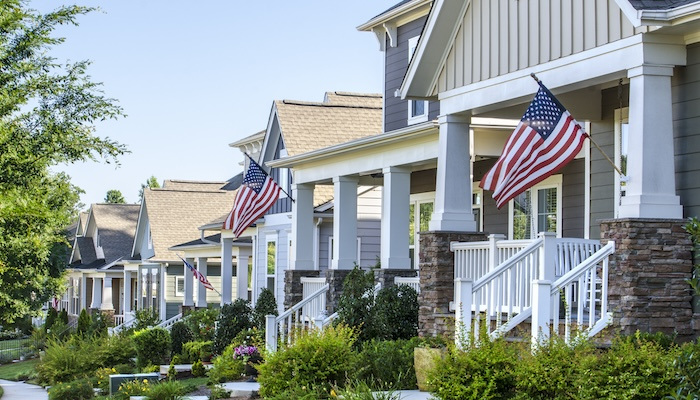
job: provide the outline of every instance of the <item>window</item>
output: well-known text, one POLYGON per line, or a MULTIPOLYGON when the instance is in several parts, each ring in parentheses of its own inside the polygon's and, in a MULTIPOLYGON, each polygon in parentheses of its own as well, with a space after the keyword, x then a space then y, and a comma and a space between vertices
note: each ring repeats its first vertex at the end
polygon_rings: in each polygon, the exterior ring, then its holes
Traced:
POLYGON ((472 185, 472 209, 474 217, 476 224, 476 231, 479 232, 483 231, 483 190, 479 186, 479 182, 474 182, 472 185))
POLYGON ((627 174, 628 135, 629 121, 628 117, 629 107, 615 110, 615 159, 615 163, 626 177, 622 177, 616 172, 614 172, 614 182, 615 186, 614 197, 614 208, 615 216, 618 216, 620 202, 622 197, 624 197, 626 192, 627 174))
POLYGON ((431 192, 412 195, 409 206, 409 256, 413 265, 417 270, 418 266, 419 242, 419 232, 429 230, 429 223, 433 213, 435 193, 431 192))
POLYGON ((553 232, 561 237, 561 191, 562 179, 561 175, 556 175, 545 180, 541 183, 522 193, 509 202, 509 237, 514 240, 535 238, 539 232, 553 232))
MULTIPOLYGON (((428 121, 428 101, 418 100, 408 100, 408 125, 422 122, 428 121)), ((408 40, 408 56, 409 64, 413 56, 417 47, 419 36, 415 36, 408 40)))
POLYGON ((175 279, 175 295, 180 297, 184 296, 185 285, 184 280, 184 276, 176 276, 175 279))
POLYGON ((274 293, 275 293, 275 282, 277 261, 276 238, 272 239, 268 239, 267 244, 267 251, 266 274, 266 287, 274 293))

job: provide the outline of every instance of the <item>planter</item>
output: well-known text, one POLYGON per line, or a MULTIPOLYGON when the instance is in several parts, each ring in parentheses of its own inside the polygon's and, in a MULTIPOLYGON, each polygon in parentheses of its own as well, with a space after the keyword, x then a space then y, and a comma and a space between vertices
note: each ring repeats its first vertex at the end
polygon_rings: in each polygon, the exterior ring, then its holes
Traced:
POLYGON ((427 383, 427 376, 429 371, 434 368, 438 360, 444 358, 447 350, 444 348, 430 348, 416 347, 414 350, 414 365, 418 387, 420 391, 429 391, 430 389, 427 383))

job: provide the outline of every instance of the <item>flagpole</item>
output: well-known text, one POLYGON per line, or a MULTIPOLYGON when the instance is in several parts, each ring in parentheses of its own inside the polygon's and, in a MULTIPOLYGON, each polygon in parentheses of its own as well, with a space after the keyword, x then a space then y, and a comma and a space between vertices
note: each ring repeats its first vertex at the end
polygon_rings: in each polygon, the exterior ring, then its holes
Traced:
MULTIPOLYGON (((222 297, 221 293, 212 286, 214 285, 211 285, 212 290, 217 293, 220 297, 222 297)), ((183 263, 187 264, 187 262, 183 257, 178 254, 176 254, 183 262, 183 263)), ((198 282, 204 286, 198 279, 197 282, 198 282)), ((187 269, 187 265, 183 265, 185 266, 183 267, 187 269)), ((208 282, 208 278, 205 277, 205 278, 208 282)), ((206 287, 205 290, 206 292, 206 287)))
MULTIPOLYGON (((285 189, 278 185, 279 186, 281 191, 286 194, 289 199, 293 202, 295 202, 295 200, 285 189)), ((252 158, 252 157, 248 155, 248 154, 244 152, 244 153, 251 161, 255 162, 252 158)))
MULTIPOLYGON (((625 176, 619 168, 607 155, 602 149, 592 138, 588 133, 585 133, 585 135, 590 141, 600 152, 605 158, 613 167, 618 173, 619 175, 624 177, 625 176)), ((530 75, 538 84, 541 83, 537 76, 536 77, 535 73, 531 73, 530 75)))

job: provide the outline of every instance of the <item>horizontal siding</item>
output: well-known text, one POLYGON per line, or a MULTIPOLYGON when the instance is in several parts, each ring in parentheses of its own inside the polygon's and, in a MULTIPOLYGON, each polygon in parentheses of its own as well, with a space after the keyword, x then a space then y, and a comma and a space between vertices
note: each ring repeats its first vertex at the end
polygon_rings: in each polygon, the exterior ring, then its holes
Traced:
MULTIPOLYGON (((482 197, 483 204, 482 208, 483 216, 483 231, 489 234, 499 234, 508 235, 508 207, 503 207, 499 210, 496 206, 496 202, 492 197, 490 191, 485 191, 482 197)), ((474 171, 473 173, 475 181, 480 181, 482 178, 495 163, 495 159, 476 161, 473 167, 474 171)))
POLYGON ((434 192, 436 188, 436 169, 417 171, 411 173, 410 182, 410 193, 413 194, 429 192, 434 192))
MULTIPOLYGON (((266 215, 271 214, 275 214, 291 212, 292 204, 291 199, 281 192, 280 197, 266 213, 266 215)), ((277 144, 274 155, 274 159, 280 159, 281 150, 285 148, 283 140, 281 137, 277 144)), ((270 175, 277 184, 283 181, 280 178, 280 168, 273 168, 270 172, 270 175)), ((292 183, 292 175, 290 169, 286 169, 288 176, 287 182, 292 183)), ((291 194, 290 187, 282 188, 282 189, 291 194)))
POLYGON ((635 30, 613 0, 473 0, 468 7, 441 71, 438 81, 438 91, 442 92, 571 55, 646 31, 646 27, 635 30))
POLYGON ((700 44, 687 45, 687 67, 676 67, 672 81, 672 91, 675 157, 676 185, 677 192, 683 206, 684 217, 700 216, 700 155, 700 44))

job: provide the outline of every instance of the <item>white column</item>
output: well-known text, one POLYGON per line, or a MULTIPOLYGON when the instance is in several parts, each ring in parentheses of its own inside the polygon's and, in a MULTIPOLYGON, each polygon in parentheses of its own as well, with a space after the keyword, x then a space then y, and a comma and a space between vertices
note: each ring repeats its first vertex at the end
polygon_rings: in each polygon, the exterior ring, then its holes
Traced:
POLYGON ((221 238, 221 280, 222 284, 221 293, 221 305, 230 304, 232 301, 232 250, 233 238, 221 238))
POLYGON ((131 311, 133 295, 132 288, 132 271, 124 271, 124 294, 123 313, 126 321, 126 315, 132 312, 131 311))
POLYGON ((165 321, 167 318, 167 311, 166 309, 167 305, 165 296, 166 280, 166 266, 163 263, 158 269, 158 279, 159 277, 158 291, 159 313, 161 321, 165 321))
POLYGON ((683 210, 675 190, 675 178, 671 86, 672 66, 643 65, 628 71, 630 82, 628 154, 627 165, 628 179, 625 196, 620 199, 619 218, 666 218, 679 219, 683 218, 683 210))
MULTIPOLYGON (((196 308, 206 308, 207 306, 206 294, 207 289, 203 285, 201 282, 198 282, 197 287, 197 291, 196 308)), ((206 277, 208 272, 207 271, 207 257, 198 257, 197 260, 197 269, 202 275, 206 277)))
MULTIPOLYGON (((184 281, 184 293, 183 306, 187 306, 190 307, 194 305, 193 294, 194 280, 194 276, 192 272, 186 265, 183 265, 184 281)), ((186 258, 187 263, 194 266, 194 258, 186 258)))
POLYGON ((102 293, 102 278, 93 277, 92 301, 90 307, 92 309, 98 309, 101 307, 102 293))
POLYGON ((112 277, 106 277, 102 279, 103 283, 102 288, 102 302, 100 308, 102 310, 114 310, 113 302, 112 281, 112 277))
POLYGON ((381 245, 381 268, 411 269, 411 261, 408 256, 409 246, 409 222, 410 184, 410 169, 394 167, 383 168, 384 182, 382 193, 381 245))
POLYGON ((466 117, 454 115, 443 115, 438 117, 439 123, 439 150, 437 164, 436 196, 434 206, 434 210, 429 226, 430 231, 454 231, 471 232, 476 231, 476 224, 471 207, 472 196, 469 146, 470 142, 470 117, 466 117))
POLYGON ((77 313, 79 314, 79 312, 85 309, 87 309, 87 280, 85 276, 81 274, 80 281, 80 309, 77 313))
POLYGON ((248 274, 249 260, 252 253, 252 249, 248 247, 238 247, 237 264, 237 292, 236 297, 241 299, 248 300, 248 274))
POLYGON ((333 256, 331 269, 352 269, 357 261, 357 196, 358 182, 357 178, 342 176, 333 178, 334 188, 334 213, 333 234, 334 238, 333 247, 333 256))
POLYGON ((310 184, 292 184, 292 195, 295 200, 292 204, 292 253, 290 269, 301 270, 309 270, 314 269, 314 242, 313 203, 314 185, 310 184))
POLYGON ((137 310, 140 310, 144 308, 143 301, 143 270, 141 266, 140 265, 137 271, 137 297, 136 295, 137 303, 137 310))

